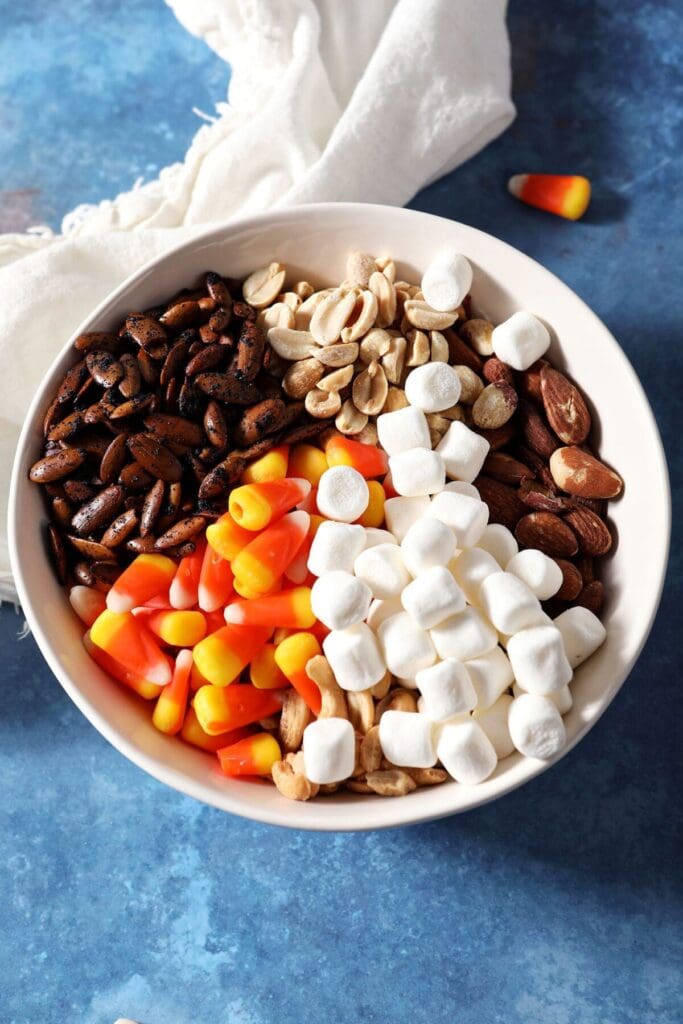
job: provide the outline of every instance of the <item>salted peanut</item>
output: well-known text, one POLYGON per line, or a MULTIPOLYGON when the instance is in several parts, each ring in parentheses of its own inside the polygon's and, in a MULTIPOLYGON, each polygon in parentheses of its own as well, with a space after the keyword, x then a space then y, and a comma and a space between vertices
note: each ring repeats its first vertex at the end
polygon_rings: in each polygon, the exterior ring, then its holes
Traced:
POLYGON ((387 669, 387 671, 380 681, 373 686, 370 690, 370 692, 375 699, 380 700, 386 696, 391 686, 392 678, 391 674, 387 669))
POLYGON ((458 329, 458 333, 463 340, 476 352, 482 356, 489 356, 493 354, 493 344, 492 340, 493 324, 484 319, 478 318, 473 318, 464 322, 458 329))
POLYGON ((367 784, 362 776, 347 780, 344 785, 347 790, 360 794, 371 794, 373 791, 367 784))
POLYGON ((317 718, 326 718, 330 717, 348 719, 350 716, 347 710, 347 696, 339 686, 326 657, 322 655, 316 655, 307 662, 305 670, 310 679, 318 686, 321 694, 321 708, 317 718))
POLYGON ((375 705, 370 690, 364 691, 349 691, 346 696, 348 708, 348 716, 355 730, 363 735, 374 725, 375 705))
POLYGON ((484 389, 484 385, 481 379, 470 367, 462 365, 457 365, 453 367, 456 372, 460 380, 461 386, 461 391, 459 401, 466 405, 472 405, 477 399, 484 389))
POLYGON ((301 304, 296 311, 296 323, 295 325, 297 330, 308 330, 310 326, 310 322, 313 315, 318 306, 330 293, 333 290, 329 288, 313 292, 308 298, 303 300, 301 304))
POLYGON ((314 293, 314 287, 307 281, 303 280, 298 282, 294 285, 293 290, 299 297, 303 301, 309 297, 314 293))
POLYGON ((394 768, 394 769, 374 771, 366 774, 366 783, 372 791, 381 796, 392 797, 404 796, 417 788, 417 784, 408 772, 402 769, 394 768))
POLYGON ((306 727, 312 719, 312 713, 306 702, 295 689, 291 688, 285 692, 280 719, 279 731, 282 748, 286 751, 291 752, 299 750, 303 740, 303 734, 306 727))
POLYGON ((373 422, 368 422, 366 426, 355 436, 357 440, 364 444, 377 447, 378 443, 378 434, 376 426, 373 422))
POLYGON ((362 362, 366 365, 378 360, 388 352, 391 345, 392 337, 385 329, 379 328, 373 328, 366 335, 360 343, 359 348, 359 356, 362 362))
POLYGON ((341 409, 335 420, 335 426, 342 434, 349 435, 354 435, 358 434, 365 428, 368 423, 368 416, 358 410, 351 400, 347 399, 342 405, 341 409))
POLYGON ((375 709, 375 724, 379 724, 380 718, 385 711, 392 710, 396 710, 410 712, 417 712, 417 705, 416 698, 412 692, 401 687, 397 687, 389 691, 385 697, 379 701, 375 709))
POLYGON ((452 326, 457 318, 457 312, 443 312, 432 309, 424 299, 413 298, 406 301, 404 308, 406 319, 417 329, 430 331, 434 330, 439 331, 452 326))
POLYGON ((434 767, 428 768, 419 768, 405 767, 401 770, 408 773, 415 782, 417 786, 436 785, 447 781, 449 777, 447 772, 443 769, 434 767))
POLYGON ((426 417, 429 429, 431 443, 433 449, 440 442, 450 426, 451 420, 440 414, 427 414, 426 417))
POLYGON ((368 416, 377 415, 381 412, 387 397, 388 389, 387 379, 383 369, 378 362, 374 361, 361 373, 354 379, 352 391, 352 399, 357 409, 368 416))
POLYGON ((316 796, 319 790, 318 785, 310 782, 306 777, 303 770, 303 755, 299 752, 295 754, 289 753, 284 760, 274 763, 271 770, 273 781, 279 792, 288 799, 304 801, 316 796))
POLYGON ((388 351, 382 356, 381 363, 388 381, 393 384, 399 384, 403 374, 405 365, 407 349, 407 341, 401 334, 392 335, 388 351))
POLYGON ((313 417, 319 419, 325 419, 336 415, 340 411, 342 402, 338 392, 329 392, 323 391, 316 387, 307 393, 305 400, 305 410, 313 417))
POLYGON ((397 303, 395 287, 383 273, 377 271, 371 275, 368 286, 375 295, 378 303, 378 310, 375 324, 379 327, 389 327, 395 319, 397 303))
POLYGON ((392 284, 395 282, 396 274, 396 267, 394 261, 389 257, 380 257, 375 260, 376 266, 387 278, 392 284))
POLYGON ((517 409, 518 399, 516 391, 512 386, 504 382, 498 382, 487 385, 476 399, 472 408, 472 415, 474 423, 480 428, 492 430, 497 429, 507 423, 517 409))
POLYGON ((346 265, 346 275, 349 280, 363 288, 367 288, 371 275, 377 271, 377 265, 373 257, 363 251, 357 250, 353 250, 347 258, 346 265))
POLYGON ((285 359, 291 361, 306 359, 311 353, 311 348, 315 346, 313 336, 309 331, 299 330, 283 327, 271 327, 268 331, 268 340, 275 353, 285 359))
POLYGON ((382 750, 379 735, 379 725, 372 725, 365 733, 361 742, 360 749, 360 764, 365 772, 370 772, 379 770, 382 762, 382 750))
POLYGON ((359 346, 357 342, 344 343, 342 342, 331 346, 323 347, 315 346, 315 357, 327 367, 336 368, 354 364, 359 355, 359 346))
POLYGON ((281 302, 289 308, 294 314, 301 304, 302 300, 301 297, 295 292, 291 291, 289 292, 284 292, 277 296, 277 302, 281 302))
POLYGON ((316 308, 311 318, 310 325, 310 331, 316 342, 322 346, 330 345, 339 340, 342 330, 346 325, 353 312, 357 297, 355 291, 344 291, 339 288, 330 292, 316 308))
POLYGON ((285 280, 285 269, 279 262, 273 262, 268 265, 260 268, 248 276, 243 283, 242 291, 245 301, 250 305, 259 309, 264 308, 272 303, 281 291, 285 280))
POLYGON ((449 362, 449 349, 448 342, 444 335, 439 331, 434 330, 430 332, 430 354, 432 362, 449 362))
POLYGON ((412 329, 409 324, 409 329, 406 335, 407 347, 405 364, 408 368, 423 365, 429 361, 431 353, 431 348, 428 336, 424 331, 412 329))
POLYGON ((282 327, 292 329, 295 327, 295 315, 293 310, 288 305, 283 302, 277 302, 258 313, 257 321, 260 327, 267 332, 272 327, 282 327))
POLYGON ((349 324, 341 329, 341 340, 346 343, 357 341, 365 335, 372 327, 375 321, 378 309, 377 298, 372 292, 366 289, 357 297, 349 324))
POLYGON ((301 359, 289 366, 282 380, 282 388, 289 397, 296 399, 303 399, 320 381, 325 371, 323 365, 315 358, 301 359))
POLYGON ((402 388, 394 387, 390 387, 381 413, 387 413, 408 407, 409 403, 402 388))
POLYGON ((353 377, 354 369, 351 365, 335 370, 321 379, 318 383, 318 387, 322 390, 328 392, 339 392, 349 384, 353 377))
MULTIPOLYGON (((455 405, 445 410, 440 411, 440 415, 452 421, 459 421, 464 422, 466 419, 466 413, 463 407, 459 405, 455 405)), ((461 399, 462 401, 462 394, 461 399)))

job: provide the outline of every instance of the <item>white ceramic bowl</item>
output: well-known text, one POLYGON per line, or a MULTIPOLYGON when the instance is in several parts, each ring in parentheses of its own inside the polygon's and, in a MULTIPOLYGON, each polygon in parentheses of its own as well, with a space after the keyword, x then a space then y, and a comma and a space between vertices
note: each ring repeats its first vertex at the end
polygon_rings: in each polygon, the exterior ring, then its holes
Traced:
MULTIPOLYGON (((473 300, 476 309, 497 323, 522 307, 544 319, 553 334, 552 359, 582 385, 594 410, 598 450, 625 478, 625 494, 609 508, 619 542, 605 569, 607 642, 577 673, 572 688, 575 704, 565 720, 569 742, 557 761, 587 733, 617 693, 641 652, 658 606, 667 560, 670 526, 670 498, 666 463, 654 418, 637 377, 616 341, 586 305, 549 271, 500 240, 461 224, 410 210, 358 204, 306 206, 280 211, 212 230, 161 257, 133 275, 94 311, 77 332, 112 328, 129 310, 149 307, 190 283, 207 268, 238 277, 275 258, 286 264, 293 280, 304 278, 321 285, 343 279, 346 253, 353 247, 396 259, 399 277, 418 280, 437 248, 448 242, 466 254, 474 267, 473 300)), ((14 572, 25 615, 48 664, 78 707, 117 749, 156 778, 213 806, 264 822, 305 829, 360 830, 402 825, 460 812, 500 797, 552 765, 514 755, 499 763, 493 776, 476 788, 451 782, 394 799, 342 794, 303 804, 286 801, 271 784, 227 779, 218 772, 215 758, 159 733, 151 724, 150 708, 107 677, 88 657, 81 644, 82 629, 51 571, 40 540, 40 523, 46 519, 40 489, 28 482, 28 469, 40 453, 42 413, 74 357, 69 340, 52 366, 30 409, 16 454, 10 498, 10 545, 14 572)))

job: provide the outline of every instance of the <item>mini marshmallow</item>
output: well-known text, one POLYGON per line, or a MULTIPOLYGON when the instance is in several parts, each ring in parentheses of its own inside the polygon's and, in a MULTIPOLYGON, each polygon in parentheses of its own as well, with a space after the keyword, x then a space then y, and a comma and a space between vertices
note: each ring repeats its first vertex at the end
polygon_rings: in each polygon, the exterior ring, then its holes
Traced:
POLYGON ((411 525, 428 512, 431 504, 430 499, 427 495, 416 497, 397 497, 388 499, 385 503, 384 509, 386 525, 400 544, 411 525))
POLYGON ((475 721, 471 719, 467 721, 446 723, 441 729, 437 744, 437 757, 449 774, 457 781, 466 785, 475 785, 483 781, 495 770, 497 759, 495 748, 481 726, 475 721))
POLYGON ((489 576, 482 582, 479 593, 479 597, 482 608, 495 628, 504 634, 511 635, 528 628, 538 625, 547 620, 538 600, 526 584, 515 575, 505 572, 497 572, 489 576))
POLYGON ((477 547, 473 547, 462 551, 449 563, 449 567, 456 580, 462 589, 469 604, 479 605, 479 593, 481 585, 487 577, 501 570, 493 556, 477 547))
POLYGON ((435 518, 444 523, 454 531, 457 545, 460 549, 474 547, 481 536, 488 521, 489 511, 488 506, 483 502, 466 495, 443 491, 434 497, 431 503, 428 515, 435 518))
POLYGON ((376 422, 379 444, 389 456, 398 454, 413 448, 431 448, 431 443, 428 424, 424 412, 415 407, 410 406, 379 415, 376 422))
POLYGON ((401 603, 415 624, 422 629, 430 629, 461 611, 465 609, 465 596, 449 571, 445 566, 433 566, 418 575, 401 593, 401 603))
POLYGON ((471 711, 476 705, 476 693, 466 667, 450 658, 417 672, 415 681, 422 696, 420 711, 435 722, 441 722, 471 711))
POLYGON ((421 283, 421 289, 425 300, 433 309, 443 312, 449 312, 457 309, 469 292, 472 284, 473 274, 471 265, 463 254, 450 250, 442 250, 432 261, 424 272, 421 283))
POLYGON ((451 658, 460 661, 477 658, 493 650, 497 645, 497 633, 478 611, 472 608, 468 608, 441 623, 430 631, 436 651, 441 658, 451 658))
POLYGON ((510 661, 502 649, 497 646, 491 651, 477 658, 467 660, 466 666, 477 696, 477 709, 484 710, 491 707, 513 682, 514 676, 510 661))
POLYGON ((478 547, 487 552, 496 560, 501 568, 505 569, 509 562, 519 551, 519 547, 515 537, 509 529, 501 524, 495 523, 486 526, 477 544, 478 547))
POLYGON ((354 565, 355 575, 366 583, 370 589, 374 598, 387 599, 399 596, 410 581, 410 575, 404 564, 400 546, 392 544, 379 544, 363 551, 357 556, 354 565))
POLYGON ((443 458, 448 476, 470 483, 479 475, 490 446, 487 440, 473 431, 460 421, 453 421, 442 439, 437 446, 436 450, 443 458))
POLYGON ((552 597, 561 587, 563 580, 563 575, 562 571, 555 561, 540 550, 528 549, 517 553, 511 558, 506 567, 505 571, 516 576, 524 582, 540 601, 544 601, 552 597))
POLYGON ((376 632, 383 621, 392 616, 400 613, 404 610, 399 597, 386 600, 373 599, 366 620, 369 627, 376 632))
POLYGON ((435 494, 442 490, 445 483, 445 468, 442 457, 437 453, 426 448, 415 448, 389 457, 389 463, 393 488, 399 495, 410 497, 435 494))
POLYGON ((509 732, 508 719, 509 711, 513 698, 507 694, 503 694, 492 706, 486 709, 477 709, 473 714, 473 718, 486 734, 494 747, 498 760, 502 760, 514 752, 515 747, 509 732))
POLYGON ((380 717, 379 728, 379 739, 383 754, 393 765, 419 768, 428 768, 434 766, 437 758, 433 739, 434 727, 432 721, 423 715, 404 711, 388 710, 380 717))
POLYGON ((392 533, 388 530, 375 527, 365 527, 365 548, 369 548, 384 543, 397 544, 398 542, 392 533))
POLYGON ((563 612, 554 620, 554 624, 561 633, 567 657, 572 668, 576 668, 586 660, 599 648, 606 638, 606 629, 597 617, 589 610, 583 607, 575 606, 563 612))
POLYGON ((537 318, 527 311, 518 311, 501 324, 494 328, 491 339, 494 353, 501 361, 516 370, 523 371, 527 369, 546 352, 550 344, 550 336, 548 330, 537 318))
POLYGON ((334 630, 323 640, 323 650, 340 687, 349 691, 361 691, 373 686, 384 676, 386 669, 374 632, 363 621, 343 630, 334 630))
POLYGON ((565 653, 563 638, 559 630, 553 624, 521 630, 509 639, 507 650, 515 678, 521 688, 530 694, 546 695, 559 690, 572 680, 573 671, 565 653))
POLYGON ((351 523, 358 519, 366 510, 369 499, 368 485, 362 475, 355 468, 340 465, 332 467, 323 472, 318 484, 316 499, 319 513, 329 519, 345 523, 351 523))
POLYGON ((326 572, 337 570, 352 573, 355 559, 365 546, 365 531, 362 526, 326 521, 321 523, 313 539, 308 559, 308 569, 314 575, 319 577, 326 572))
POLYGON ((328 784, 340 782, 352 775, 355 767, 355 737, 353 728, 349 720, 333 717, 319 719, 306 726, 303 735, 303 755, 305 776, 311 782, 317 784, 328 784))
POLYGON ((463 480, 453 480, 445 484, 444 491, 451 492, 460 493, 476 499, 480 501, 480 495, 479 491, 474 485, 463 480))
POLYGON ((453 531, 438 519, 425 516, 410 527, 401 543, 404 562, 410 573, 415 576, 429 568, 439 565, 446 565, 454 556, 456 549, 456 540, 453 531))
POLYGON ((528 693, 515 698, 509 708, 508 717, 509 732, 516 749, 526 756, 546 760, 562 750, 566 740, 566 730, 559 711, 553 702, 546 697, 528 693))
MULTIPOLYGON (((562 689, 544 695, 556 705, 561 715, 565 714, 573 707, 573 699, 569 685, 565 685, 562 689)), ((520 696, 526 692, 515 682, 512 688, 514 697, 520 696)))
POLYGON ((331 630, 344 629, 365 619, 369 611, 372 595, 369 587, 363 581, 344 571, 335 571, 324 574, 316 580, 311 589, 311 604, 313 615, 331 630))
POLYGON ((408 375, 404 387, 405 395, 412 407, 416 407, 426 413, 437 413, 456 405, 460 397, 461 389, 460 379, 454 368, 446 362, 437 361, 426 363, 413 369, 408 375))
POLYGON ((394 675, 406 679, 414 678, 417 672, 434 664, 437 656, 429 632, 419 628, 407 612, 401 612, 385 620, 378 628, 378 639, 387 667, 394 675))

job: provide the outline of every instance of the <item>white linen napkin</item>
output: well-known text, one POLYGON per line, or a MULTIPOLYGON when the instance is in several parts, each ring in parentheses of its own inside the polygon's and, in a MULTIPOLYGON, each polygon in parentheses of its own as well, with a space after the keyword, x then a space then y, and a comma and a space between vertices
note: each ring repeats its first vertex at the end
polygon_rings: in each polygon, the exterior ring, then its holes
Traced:
POLYGON ((0 236, 0 357, 2 367, 0 433, 0 599, 14 599, 6 532, 6 505, 11 463, 24 414, 46 368, 72 332, 102 298, 140 265, 203 227, 276 206, 318 201, 364 201, 403 205, 421 188, 468 159, 507 127, 516 114, 510 98, 509 44, 505 27, 505 0, 250 0, 167 0, 182 24, 223 58, 232 70, 227 100, 216 105, 216 116, 198 130, 183 162, 164 169, 158 179, 95 206, 81 206, 65 217, 60 236, 41 228, 30 234, 0 236))

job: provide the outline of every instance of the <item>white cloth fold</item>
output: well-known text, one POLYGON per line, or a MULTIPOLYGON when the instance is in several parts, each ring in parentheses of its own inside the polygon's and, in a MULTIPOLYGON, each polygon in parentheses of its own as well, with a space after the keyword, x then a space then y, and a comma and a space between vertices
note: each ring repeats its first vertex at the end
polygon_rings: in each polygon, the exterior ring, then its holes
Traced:
POLYGON ((509 44, 505 27, 506 0, 318 0, 167 0, 180 21, 231 66, 228 100, 217 104, 216 116, 198 130, 183 162, 164 169, 158 179, 95 206, 81 206, 65 217, 60 236, 46 232, 0 236, 0 356, 3 364, 0 446, 0 598, 14 599, 7 547, 6 506, 10 468, 18 432, 33 392, 58 349, 95 305, 136 268, 200 228, 280 205, 319 201, 363 201, 404 205, 419 189, 462 163, 504 130, 515 116, 510 96, 509 44))

